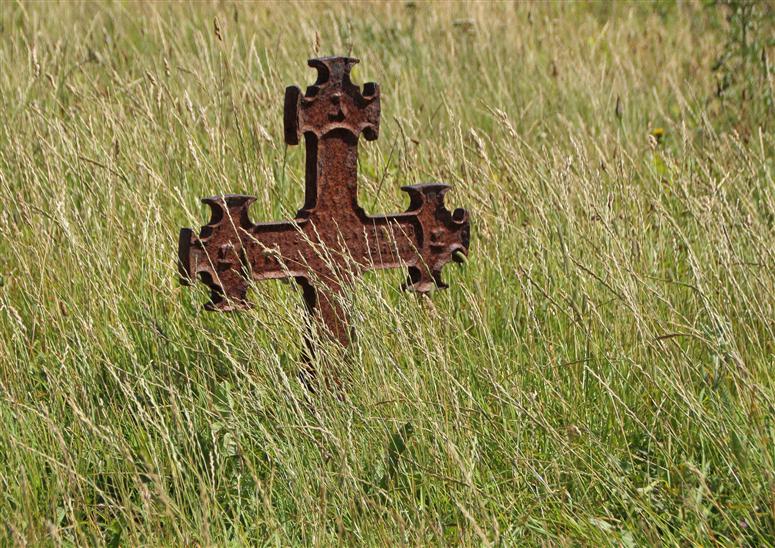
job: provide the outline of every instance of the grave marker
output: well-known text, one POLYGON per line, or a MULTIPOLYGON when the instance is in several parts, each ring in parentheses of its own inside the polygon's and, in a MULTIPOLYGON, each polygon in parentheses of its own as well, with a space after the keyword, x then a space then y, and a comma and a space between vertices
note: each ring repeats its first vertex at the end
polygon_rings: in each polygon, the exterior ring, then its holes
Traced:
POLYGON ((307 308, 343 346, 349 345, 351 335, 347 317, 341 305, 339 293, 358 275, 367 270, 407 267, 409 274, 405 288, 422 293, 447 286, 441 281, 441 270, 445 264, 469 253, 469 220, 466 210, 447 211, 442 200, 449 185, 436 183, 402 187, 410 195, 410 204, 405 213, 380 216, 368 216, 357 202, 357 147, 360 134, 368 140, 377 140, 380 120, 380 92, 376 83, 366 83, 362 90, 350 81, 350 71, 357 59, 346 57, 329 57, 309 60, 308 65, 318 70, 317 80, 303 94, 297 86, 288 87, 285 94, 284 129, 286 144, 297 145, 303 135, 306 149, 305 202, 292 221, 253 223, 248 217, 248 208, 255 198, 243 195, 224 195, 202 199, 211 208, 212 220, 196 235, 188 227, 181 230, 179 240, 179 267, 182 283, 192 285, 198 276, 211 290, 211 302, 205 306, 210 310, 225 311, 248 308, 246 293, 252 281, 293 277, 302 288, 307 308))

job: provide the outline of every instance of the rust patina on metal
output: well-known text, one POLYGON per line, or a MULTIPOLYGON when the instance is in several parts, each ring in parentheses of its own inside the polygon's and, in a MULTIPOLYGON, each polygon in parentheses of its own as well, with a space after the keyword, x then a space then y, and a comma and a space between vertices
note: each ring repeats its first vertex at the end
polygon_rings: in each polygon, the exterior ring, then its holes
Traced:
POLYGON ((189 228, 181 229, 179 241, 179 268, 183 284, 193 284, 197 276, 211 289, 211 302, 205 306, 210 310, 226 311, 247 308, 246 292, 252 281, 293 277, 302 287, 307 308, 342 345, 348 345, 351 337, 347 316, 341 305, 340 293, 354 277, 369 269, 409 268, 406 289, 422 293, 447 286, 441 280, 441 268, 450 261, 460 261, 469 251, 469 219, 465 209, 447 210, 442 202, 449 185, 436 183, 402 187, 410 196, 409 208, 403 213, 380 216, 368 216, 357 203, 357 147, 360 134, 368 140, 378 139, 380 117, 380 93, 376 83, 366 83, 362 90, 350 81, 350 71, 357 59, 346 57, 329 57, 309 60, 308 65, 318 70, 317 81, 303 93, 295 85, 285 90, 284 129, 286 144, 297 145, 303 134, 306 150, 305 202, 292 221, 252 223, 247 210, 255 198, 243 195, 224 195, 202 199, 212 210, 211 220, 197 235, 189 228))

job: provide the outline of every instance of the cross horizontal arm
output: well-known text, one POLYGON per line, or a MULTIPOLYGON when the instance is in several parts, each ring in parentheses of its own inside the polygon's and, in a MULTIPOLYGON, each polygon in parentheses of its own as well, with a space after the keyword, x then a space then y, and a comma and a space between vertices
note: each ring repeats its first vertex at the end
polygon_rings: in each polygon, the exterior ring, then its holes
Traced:
POLYGON ((303 238, 299 224, 294 222, 281 222, 254 224, 249 219, 248 207, 255 201, 255 197, 240 195, 225 195, 206 198, 201 201, 211 208, 211 221, 202 228, 198 237, 189 228, 181 231, 179 243, 179 268, 182 282, 191 285, 198 275, 211 290, 211 301, 207 308, 222 310, 230 310, 249 307, 246 297, 249 280, 277 279, 303 275, 306 271, 306 266, 297 252, 302 246, 303 238))
MULTIPOLYGON (((374 268, 392 268, 405 265, 409 270, 409 277, 405 288, 412 291, 426 293, 434 289, 447 287, 441 278, 441 269, 451 261, 459 262, 461 256, 467 256, 470 236, 468 214, 464 209, 458 208, 451 212, 444 206, 444 196, 450 187, 442 183, 412 185, 401 188, 410 195, 410 204, 406 213, 369 218, 378 226, 391 227, 398 261, 385 260, 374 263, 374 268)), ((380 242, 380 251, 386 245, 380 242)))

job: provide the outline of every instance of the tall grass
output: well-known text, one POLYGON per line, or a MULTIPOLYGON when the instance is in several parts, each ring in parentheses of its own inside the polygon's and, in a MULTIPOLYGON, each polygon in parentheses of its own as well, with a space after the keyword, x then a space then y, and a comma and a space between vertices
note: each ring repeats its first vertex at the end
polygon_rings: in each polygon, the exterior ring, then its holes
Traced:
POLYGON ((761 52, 734 74, 749 92, 720 94, 714 65, 736 31, 727 8, 696 4, 439 4, 25 3, 7 2, 0 11, 0 531, 3 544, 397 544, 652 544, 772 544, 775 537, 775 209, 773 111, 761 105, 772 95, 772 6, 754 5, 761 52), (469 208, 474 228, 470 260, 464 268, 447 267, 451 288, 423 302, 399 291, 401 272, 368 275, 347 295, 359 338, 347 357, 324 353, 318 365, 346 371, 345 393, 308 393, 296 378, 305 328, 301 296, 292 285, 265 281, 253 289, 254 311, 218 316, 201 311, 206 290, 179 287, 175 266, 177 230, 206 222, 198 197, 229 192, 256 194, 253 220, 290 218, 303 201, 303 150, 282 145, 282 96, 285 85, 311 83, 307 57, 351 53, 362 60, 355 78, 380 82, 383 96, 381 139, 360 146, 360 200, 373 213, 403 210, 399 185, 438 180, 453 183, 449 204, 469 208))

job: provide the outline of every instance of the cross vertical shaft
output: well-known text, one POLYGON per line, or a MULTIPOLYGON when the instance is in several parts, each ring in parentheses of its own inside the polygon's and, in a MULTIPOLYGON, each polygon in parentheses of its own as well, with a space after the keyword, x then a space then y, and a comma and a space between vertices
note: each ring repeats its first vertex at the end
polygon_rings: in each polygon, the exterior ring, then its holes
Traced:
POLYGON ((357 206, 357 138, 345 130, 333 130, 320 138, 312 133, 305 133, 306 155, 306 183, 305 210, 310 211, 317 208, 335 211, 354 211, 357 206))

